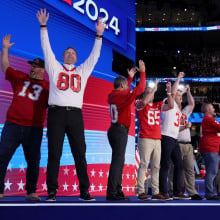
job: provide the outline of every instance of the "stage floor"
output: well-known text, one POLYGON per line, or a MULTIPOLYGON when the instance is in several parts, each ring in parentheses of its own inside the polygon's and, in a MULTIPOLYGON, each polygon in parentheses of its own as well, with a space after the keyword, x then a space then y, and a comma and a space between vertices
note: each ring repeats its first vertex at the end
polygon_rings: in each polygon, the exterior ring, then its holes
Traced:
POLYGON ((193 200, 153 201, 152 200, 146 201, 141 201, 136 198, 138 197, 130 197, 130 201, 124 201, 112 202, 106 201, 105 197, 95 197, 97 201, 89 202, 80 201, 78 197, 57 197, 57 202, 46 202, 46 197, 42 197, 42 202, 29 202, 25 200, 25 197, 13 197, 7 196, 0 200, 0 219, 3 220, 7 219, 11 220, 15 219, 30 220, 48 220, 52 219, 67 220, 77 219, 84 220, 133 220, 138 219, 169 220, 193 220, 198 219, 200 220, 215 219, 220 217, 219 211, 220 201, 213 201, 207 200, 197 201, 193 200))
POLYGON ((0 206, 11 205, 15 204, 18 205, 18 204, 27 206, 30 205, 30 206, 35 205, 43 206, 64 205, 71 206, 71 205, 75 206, 79 205, 80 206, 100 206, 98 205, 105 206, 110 206, 114 205, 118 206, 122 205, 123 206, 139 206, 137 205, 143 206, 160 205, 158 206, 169 205, 167 206, 172 205, 170 206, 177 205, 179 206, 184 205, 202 205, 206 204, 207 205, 211 204, 213 205, 215 204, 220 206, 220 200, 205 200, 207 199, 199 200, 173 200, 169 201, 155 200, 150 200, 144 201, 140 200, 135 196, 131 196, 129 201, 107 201, 105 197, 101 197, 97 196, 95 197, 96 201, 83 201, 79 200, 79 197, 71 196, 58 196, 55 202, 48 202, 46 201, 46 197, 41 197, 41 201, 38 202, 26 201, 24 196, 6 196, 2 199, 0 199, 0 206))

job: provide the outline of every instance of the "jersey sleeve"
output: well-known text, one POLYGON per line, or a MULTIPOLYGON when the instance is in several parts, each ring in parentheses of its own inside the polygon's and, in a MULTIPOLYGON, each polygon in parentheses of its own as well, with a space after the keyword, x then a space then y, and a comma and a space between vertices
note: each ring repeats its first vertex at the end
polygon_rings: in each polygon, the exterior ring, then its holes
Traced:
POLYGON ((23 78, 26 74, 23 73, 12 68, 13 67, 8 67, 6 71, 5 78, 5 79, 9 81, 13 84, 15 81, 16 83, 16 79, 21 78, 23 78))
POLYGON ((128 84, 129 89, 130 88, 133 78, 129 76, 128 76, 127 80, 128 84))
POLYGON ((191 107, 188 105, 184 107, 182 111, 183 113, 187 115, 188 118, 192 112, 191 107))
POLYGON ((91 74, 100 56, 101 47, 102 45, 102 41, 101 39, 99 40, 96 39, 92 50, 88 58, 86 59, 84 63, 82 63, 78 68, 77 66, 77 71, 79 71, 82 75, 83 77, 88 78, 91 74))
POLYGON ((49 38, 47 29, 40 30, 41 44, 44 56, 45 62, 45 68, 49 76, 53 75, 57 70, 57 69, 62 68, 62 65, 57 61, 53 52, 51 48, 50 41, 49 43, 49 38))

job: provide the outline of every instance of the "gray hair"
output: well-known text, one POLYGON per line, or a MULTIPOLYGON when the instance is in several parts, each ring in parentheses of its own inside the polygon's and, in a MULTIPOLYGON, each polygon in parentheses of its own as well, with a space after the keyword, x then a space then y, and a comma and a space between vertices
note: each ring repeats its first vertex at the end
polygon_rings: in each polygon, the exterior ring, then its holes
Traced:
POLYGON ((122 83, 127 81, 127 80, 124 76, 121 76, 117 77, 114 81, 114 88, 117 89, 119 88, 122 83))
POLYGON ((212 103, 203 103, 201 107, 201 111, 202 113, 206 113, 208 108, 208 106, 212 103))

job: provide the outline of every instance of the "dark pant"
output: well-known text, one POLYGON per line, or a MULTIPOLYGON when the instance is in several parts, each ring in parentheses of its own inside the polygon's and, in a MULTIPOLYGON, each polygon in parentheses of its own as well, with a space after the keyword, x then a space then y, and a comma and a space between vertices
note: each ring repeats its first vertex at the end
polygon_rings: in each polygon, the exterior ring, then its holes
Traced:
POLYGON ((112 149, 112 159, 110 167, 108 180, 107 193, 109 195, 116 195, 116 194, 121 192, 122 190, 122 175, 124 164, 125 158, 125 154, 128 137, 128 129, 122 126, 118 125, 111 125, 111 126, 108 131, 108 139, 112 149))
POLYGON ((22 144, 25 157, 27 163, 26 180, 26 186, 27 194, 36 192, 37 184, 39 173, 40 154, 40 150, 43 132, 43 128, 24 126, 18 125, 7 121, 6 122, 2 131, 1 137, 0 150, 0 193, 4 193, 4 180, 9 162, 18 146, 22 144))
POLYGON ((176 195, 181 192, 183 191, 182 179, 183 165, 180 148, 177 140, 171 137, 165 136, 163 134, 161 141, 161 161, 160 165, 161 165, 160 169, 159 178, 159 187, 160 191, 163 195, 167 195, 168 193, 168 185, 167 181, 168 177, 168 170, 171 164, 171 159, 172 161, 174 166, 173 181, 173 194, 176 195))
POLYGON ((65 133, 66 133, 68 138, 72 154, 74 158, 76 170, 79 181, 80 193, 87 192, 90 185, 88 176, 87 171, 87 165, 85 155, 86 151, 86 147, 84 133, 84 127, 81 109, 77 108, 67 109, 58 106, 56 107, 49 107, 48 114, 47 124, 48 130, 48 153, 47 176, 47 181, 48 193, 52 192, 56 192, 58 188, 58 178, 60 162, 62 152, 65 133))

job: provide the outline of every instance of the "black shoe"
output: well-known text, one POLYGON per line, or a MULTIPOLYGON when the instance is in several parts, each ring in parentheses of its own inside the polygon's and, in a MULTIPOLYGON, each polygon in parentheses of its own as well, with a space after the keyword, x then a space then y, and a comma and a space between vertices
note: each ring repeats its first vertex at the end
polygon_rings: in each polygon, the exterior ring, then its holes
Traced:
POLYGON ((220 196, 216 195, 208 198, 206 199, 208 200, 220 200, 220 196))
POLYGON ((129 197, 125 197, 124 193, 122 192, 124 191, 120 191, 119 193, 118 191, 116 195, 119 197, 121 197, 121 200, 124 200, 127 201, 131 199, 129 197))
POLYGON ((201 195, 195 194, 189 197, 191 197, 191 200, 203 200, 203 197, 199 196, 201 195))
POLYGON ((46 201, 51 202, 57 201, 56 200, 56 193, 54 192, 50 192, 48 195, 47 199, 46 200, 46 201))
POLYGON ((117 195, 113 194, 109 194, 106 196, 106 200, 111 201, 124 201, 129 200, 129 198, 124 196, 125 197, 122 197, 116 194, 117 195))
POLYGON ((96 199, 95 198, 90 196, 89 192, 83 192, 85 193, 80 193, 80 197, 79 200, 86 201, 96 201, 96 199))

